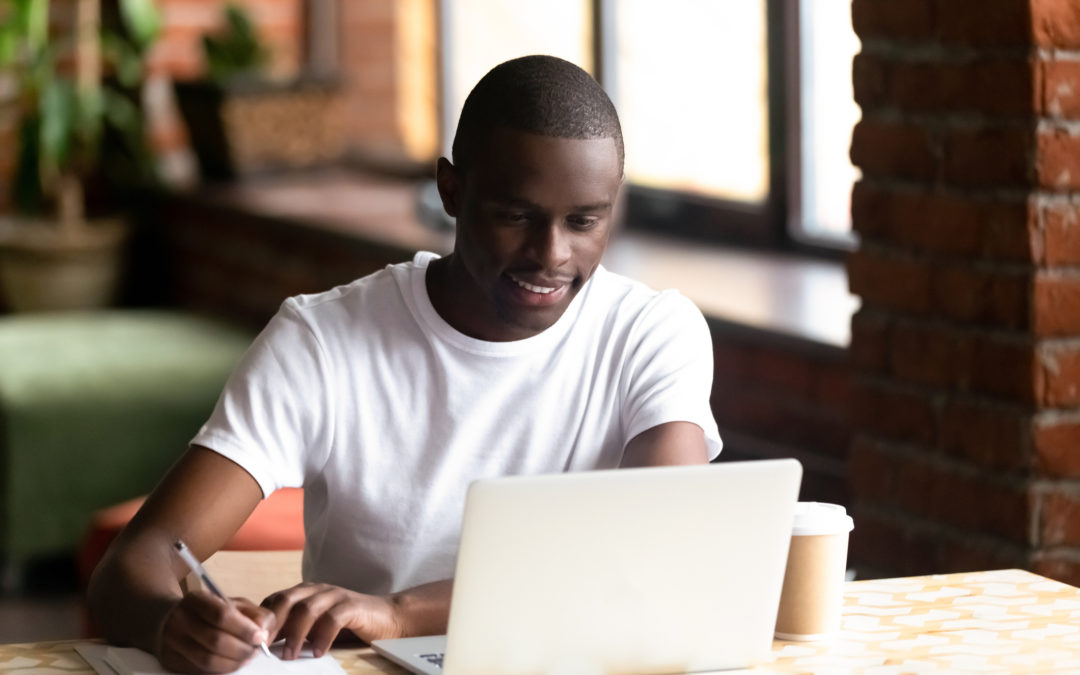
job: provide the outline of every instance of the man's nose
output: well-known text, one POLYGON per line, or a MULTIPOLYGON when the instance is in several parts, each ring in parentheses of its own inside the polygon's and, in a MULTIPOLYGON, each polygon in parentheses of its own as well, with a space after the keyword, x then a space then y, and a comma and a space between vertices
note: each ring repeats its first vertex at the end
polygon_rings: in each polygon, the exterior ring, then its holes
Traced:
POLYGON ((570 259, 571 253, 570 236, 560 222, 551 221, 535 225, 531 233, 530 242, 531 251, 536 261, 546 269, 556 269, 560 267, 570 259))

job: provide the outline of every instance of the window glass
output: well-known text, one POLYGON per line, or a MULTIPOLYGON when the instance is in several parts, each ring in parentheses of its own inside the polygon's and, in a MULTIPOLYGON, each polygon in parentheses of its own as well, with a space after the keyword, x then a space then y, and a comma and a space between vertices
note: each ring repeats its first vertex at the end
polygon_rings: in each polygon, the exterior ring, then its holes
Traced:
POLYGON ((801 222, 795 223, 795 236, 840 240, 850 237, 850 199, 853 182, 860 176, 858 169, 851 164, 848 153, 852 129, 861 114, 853 96, 851 64, 860 44, 851 24, 850 3, 803 0, 800 6, 800 56, 801 222))
POLYGON ((460 111, 471 88, 494 65, 519 56, 542 53, 557 56, 577 64, 595 76, 593 60, 593 25, 592 2, 585 0, 545 0, 541 2, 507 2, 503 0, 447 0, 442 4, 443 38, 443 152, 448 156, 460 111))
POLYGON ((614 62, 605 64, 605 82, 619 110, 625 136, 628 178, 638 184, 740 201, 760 202, 767 198, 769 182, 766 17, 765 0, 704 1, 700 0, 619 0, 606 3, 615 43, 605 50, 614 62))

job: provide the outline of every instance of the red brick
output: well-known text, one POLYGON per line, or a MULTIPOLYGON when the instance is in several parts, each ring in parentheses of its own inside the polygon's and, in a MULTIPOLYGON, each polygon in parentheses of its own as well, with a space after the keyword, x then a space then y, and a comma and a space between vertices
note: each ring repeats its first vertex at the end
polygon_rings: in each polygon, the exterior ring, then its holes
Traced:
POLYGON ((944 316, 959 321, 1017 329, 1027 328, 1030 324, 1031 304, 1031 278, 1027 272, 1003 272, 996 270, 959 265, 950 265, 936 269, 933 283, 936 309, 944 316))
POLYGON ((794 398, 800 400, 809 400, 811 376, 810 368, 805 360, 794 354, 780 350, 757 348, 748 353, 749 362, 747 366, 748 378, 753 380, 757 387, 773 391, 785 398, 794 398))
POLYGON ((979 204, 962 196, 908 192, 894 194, 891 205, 890 240, 922 250, 958 255, 974 255, 981 245, 981 210, 979 204))
POLYGON ((1071 265, 1080 264, 1080 207, 1071 203, 1059 203, 1043 206, 1042 211, 1044 230, 1045 262, 1050 265, 1071 265))
POLYGON ((1035 44, 1040 47, 1073 49, 1080 48, 1080 6, 1072 0, 1030 0, 1031 12, 1031 23, 1035 44))
POLYGON ((996 260, 1022 262, 1041 262, 1043 258, 1043 246, 1040 228, 1038 226, 1038 209, 1033 200, 1027 199, 1021 202, 1015 203, 1000 201, 982 205, 982 245, 985 256, 996 260))
POLYGON ((931 291, 932 269, 930 263, 911 257, 884 251, 863 248, 848 256, 847 267, 851 292, 862 297, 865 306, 882 308, 920 314, 927 313, 932 305, 931 291))
POLYGON ((1061 551, 1040 552, 1036 555, 1031 568, 1036 573, 1075 586, 1080 586, 1080 553, 1073 549, 1061 551))
POLYGON ((1040 421, 1035 427, 1033 442, 1034 446, 1036 465, 1041 473, 1054 477, 1075 478, 1080 477, 1080 420, 1070 419, 1063 420, 1052 419, 1040 421))
POLYGON ((936 440, 937 405, 930 394, 899 386, 855 377, 852 383, 852 425, 861 432, 896 441, 914 443, 927 447, 934 447, 936 440))
POLYGON ((935 111, 946 107, 949 95, 944 86, 943 76, 946 71, 942 64, 930 62, 910 62, 900 61, 892 64, 889 80, 888 102, 897 107, 915 112, 935 111))
POLYGON ((935 463, 928 458, 922 458, 912 455, 899 462, 899 505, 909 513, 934 521, 966 529, 1005 537, 1016 542, 1027 542, 1030 537, 1029 527, 1031 506, 1026 488, 1020 481, 1002 480, 991 474, 975 472, 935 463))
POLYGON ((956 355, 956 334, 948 328, 939 326, 906 322, 897 324, 892 330, 890 348, 890 371, 899 380, 912 383, 947 388, 956 380, 955 366, 957 362, 956 355))
POLYGON ((865 180, 858 180, 853 186, 851 199, 852 221, 852 226, 863 240, 889 237, 891 226, 891 210, 892 192, 865 180))
POLYGON ((1037 402, 1044 406, 1057 407, 1080 406, 1080 348, 1066 344, 1042 344, 1039 349, 1039 370, 1035 381, 1039 397, 1037 402))
POLYGON ((1067 129, 1056 128, 1040 132, 1037 137, 1037 154, 1035 163, 1038 183, 1041 187, 1056 190, 1074 190, 1080 188, 1080 137, 1073 136, 1067 129))
POLYGON ((893 504, 898 490, 903 488, 897 484, 898 471, 891 455, 879 449, 879 443, 863 435, 857 435, 852 442, 848 462, 849 483, 851 495, 854 499, 876 504, 893 504))
POLYGON ((852 163, 861 168, 866 176, 879 176, 917 180, 929 180, 936 175, 935 144, 928 130, 910 124, 875 121, 864 118, 854 127, 850 154, 852 163))
POLYGON ((1041 539, 1039 543, 1043 546, 1074 545, 1080 544, 1080 495, 1074 490, 1067 491, 1059 488, 1040 496, 1040 533, 1041 539))
POLYGON ((1036 348, 1026 340, 1002 338, 983 335, 966 336, 958 345, 956 366, 959 374, 957 385, 961 390, 982 394, 1005 400, 1027 404, 1036 402, 1041 385, 1039 371, 1036 367, 1036 348))
POLYGON ((930 0, 906 0, 902 3, 889 0, 853 0, 852 5, 852 24, 857 35, 864 40, 872 38, 894 39, 904 41, 916 41, 930 39, 935 34, 934 3, 930 0))
POLYGON ((1014 46, 1029 46, 1031 39, 1030 29, 1031 19, 1027 2, 1023 0, 941 0, 937 5, 941 42, 952 45, 995 47, 1014 46))
POLYGON ((1024 470, 1031 465, 1031 453, 1028 442, 1032 421, 1031 415, 1020 408, 990 404, 981 401, 952 399, 945 406, 940 417, 939 449, 944 453, 984 467, 1011 472, 1024 470))
POLYGON ((886 372, 889 362, 890 338, 891 321, 883 314, 871 312, 861 307, 853 316, 851 330, 852 334, 849 355, 853 367, 859 370, 880 373, 886 372))
POLYGON ((891 69, 891 63, 876 56, 861 52, 854 57, 852 64, 852 73, 853 91, 855 100, 864 111, 871 110, 890 104, 891 100, 888 95, 890 85, 889 80, 891 69))
POLYGON ((714 386, 722 383, 728 385, 738 385, 747 379, 746 371, 746 365, 749 359, 748 354, 750 350, 744 345, 734 344, 727 340, 714 340, 714 386))
POLYGON ((1050 275, 1044 272, 1036 276, 1034 288, 1034 326, 1036 335, 1043 337, 1056 336, 1067 336, 1080 334, 1080 276, 1074 273, 1050 275))
POLYGON ((1012 58, 995 58, 960 64, 947 64, 941 67, 941 87, 946 97, 946 103, 952 110, 976 112, 1004 116, 1028 116, 1039 109, 1038 69, 1024 56, 1012 58))
POLYGON ((1041 71, 1040 112, 1045 115, 1064 118, 1080 118, 1080 62, 1052 59, 1040 61, 1039 66, 1041 71))
POLYGON ((943 170, 944 180, 949 184, 964 187, 1025 186, 1030 183, 1030 156, 1032 148, 1031 133, 1025 126, 975 129, 955 129, 948 134, 944 142, 944 157, 943 170))
POLYGON ((837 416, 846 420, 849 416, 851 381, 852 374, 847 366, 834 366, 815 364, 812 373, 812 397, 814 404, 820 408, 823 413, 837 416))
POLYGON ((886 576, 907 576, 941 572, 937 554, 937 541, 916 533, 909 520, 896 516, 887 516, 872 509, 860 507, 857 502, 852 511, 855 527, 851 534, 849 546, 849 565, 853 566, 858 574, 864 574, 868 567, 871 574, 886 576))
POLYGON ((960 532, 945 530, 933 524, 856 505, 852 510, 856 525, 852 533, 849 562, 858 571, 866 567, 873 573, 883 576, 907 576, 992 569, 1027 567, 1028 557, 1024 547, 995 538, 985 537, 975 538, 960 532))
POLYGON ((846 458, 849 444, 849 429, 846 420, 822 413, 808 406, 795 404, 790 401, 778 398, 766 391, 745 388, 740 390, 717 390, 712 401, 718 423, 721 429, 743 432, 769 442, 793 447, 831 457, 842 459, 846 458))

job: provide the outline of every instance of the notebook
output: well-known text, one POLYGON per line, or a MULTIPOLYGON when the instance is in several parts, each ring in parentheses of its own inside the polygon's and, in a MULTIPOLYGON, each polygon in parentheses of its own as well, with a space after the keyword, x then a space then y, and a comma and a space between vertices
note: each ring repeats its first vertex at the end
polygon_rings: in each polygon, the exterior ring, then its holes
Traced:
MULTIPOLYGON (((165 669, 153 655, 136 648, 125 648, 93 643, 83 643, 75 646, 76 650, 99 675, 158 675, 171 672, 165 669)), ((250 661, 234 673, 241 675, 252 675, 266 673, 305 675, 344 675, 345 671, 329 653, 315 659, 309 648, 304 648, 297 659, 289 661, 281 661, 264 655, 258 650, 250 661)), ((270 647, 280 657, 280 645, 270 647)))
POLYGON ((801 473, 798 461, 785 459, 683 467, 642 468, 530 477, 509 477, 476 481, 468 491, 447 636, 374 641, 376 652, 417 673, 643 673, 692 672, 747 667, 769 659, 801 473))

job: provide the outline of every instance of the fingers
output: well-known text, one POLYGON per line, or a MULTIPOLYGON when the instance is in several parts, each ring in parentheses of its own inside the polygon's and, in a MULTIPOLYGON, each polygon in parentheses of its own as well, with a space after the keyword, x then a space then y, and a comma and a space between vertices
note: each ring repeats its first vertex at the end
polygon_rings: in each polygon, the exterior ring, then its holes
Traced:
POLYGON ((165 618, 158 656, 169 667, 191 672, 230 672, 237 669, 253 655, 257 644, 268 637, 268 630, 236 607, 204 592, 197 592, 186 595, 165 618))
POLYGON ((326 652, 343 628, 348 628, 364 639, 371 639, 366 626, 375 622, 371 619, 376 613, 375 608, 381 601, 377 598, 326 584, 303 584, 271 595, 262 604, 274 613, 278 639, 285 639, 283 655, 286 659, 296 658, 306 639, 309 642, 315 655, 320 656, 326 652))
MULTIPOLYGON (((278 638, 284 638, 285 642, 283 654, 286 659, 295 659, 313 627, 323 616, 328 609, 339 601, 335 597, 345 592, 334 587, 321 585, 301 585, 272 597, 271 606, 278 620, 279 631, 278 638)), ((336 636, 339 626, 330 637, 330 642, 336 636)), ((321 634, 331 628, 323 628, 321 634)))

